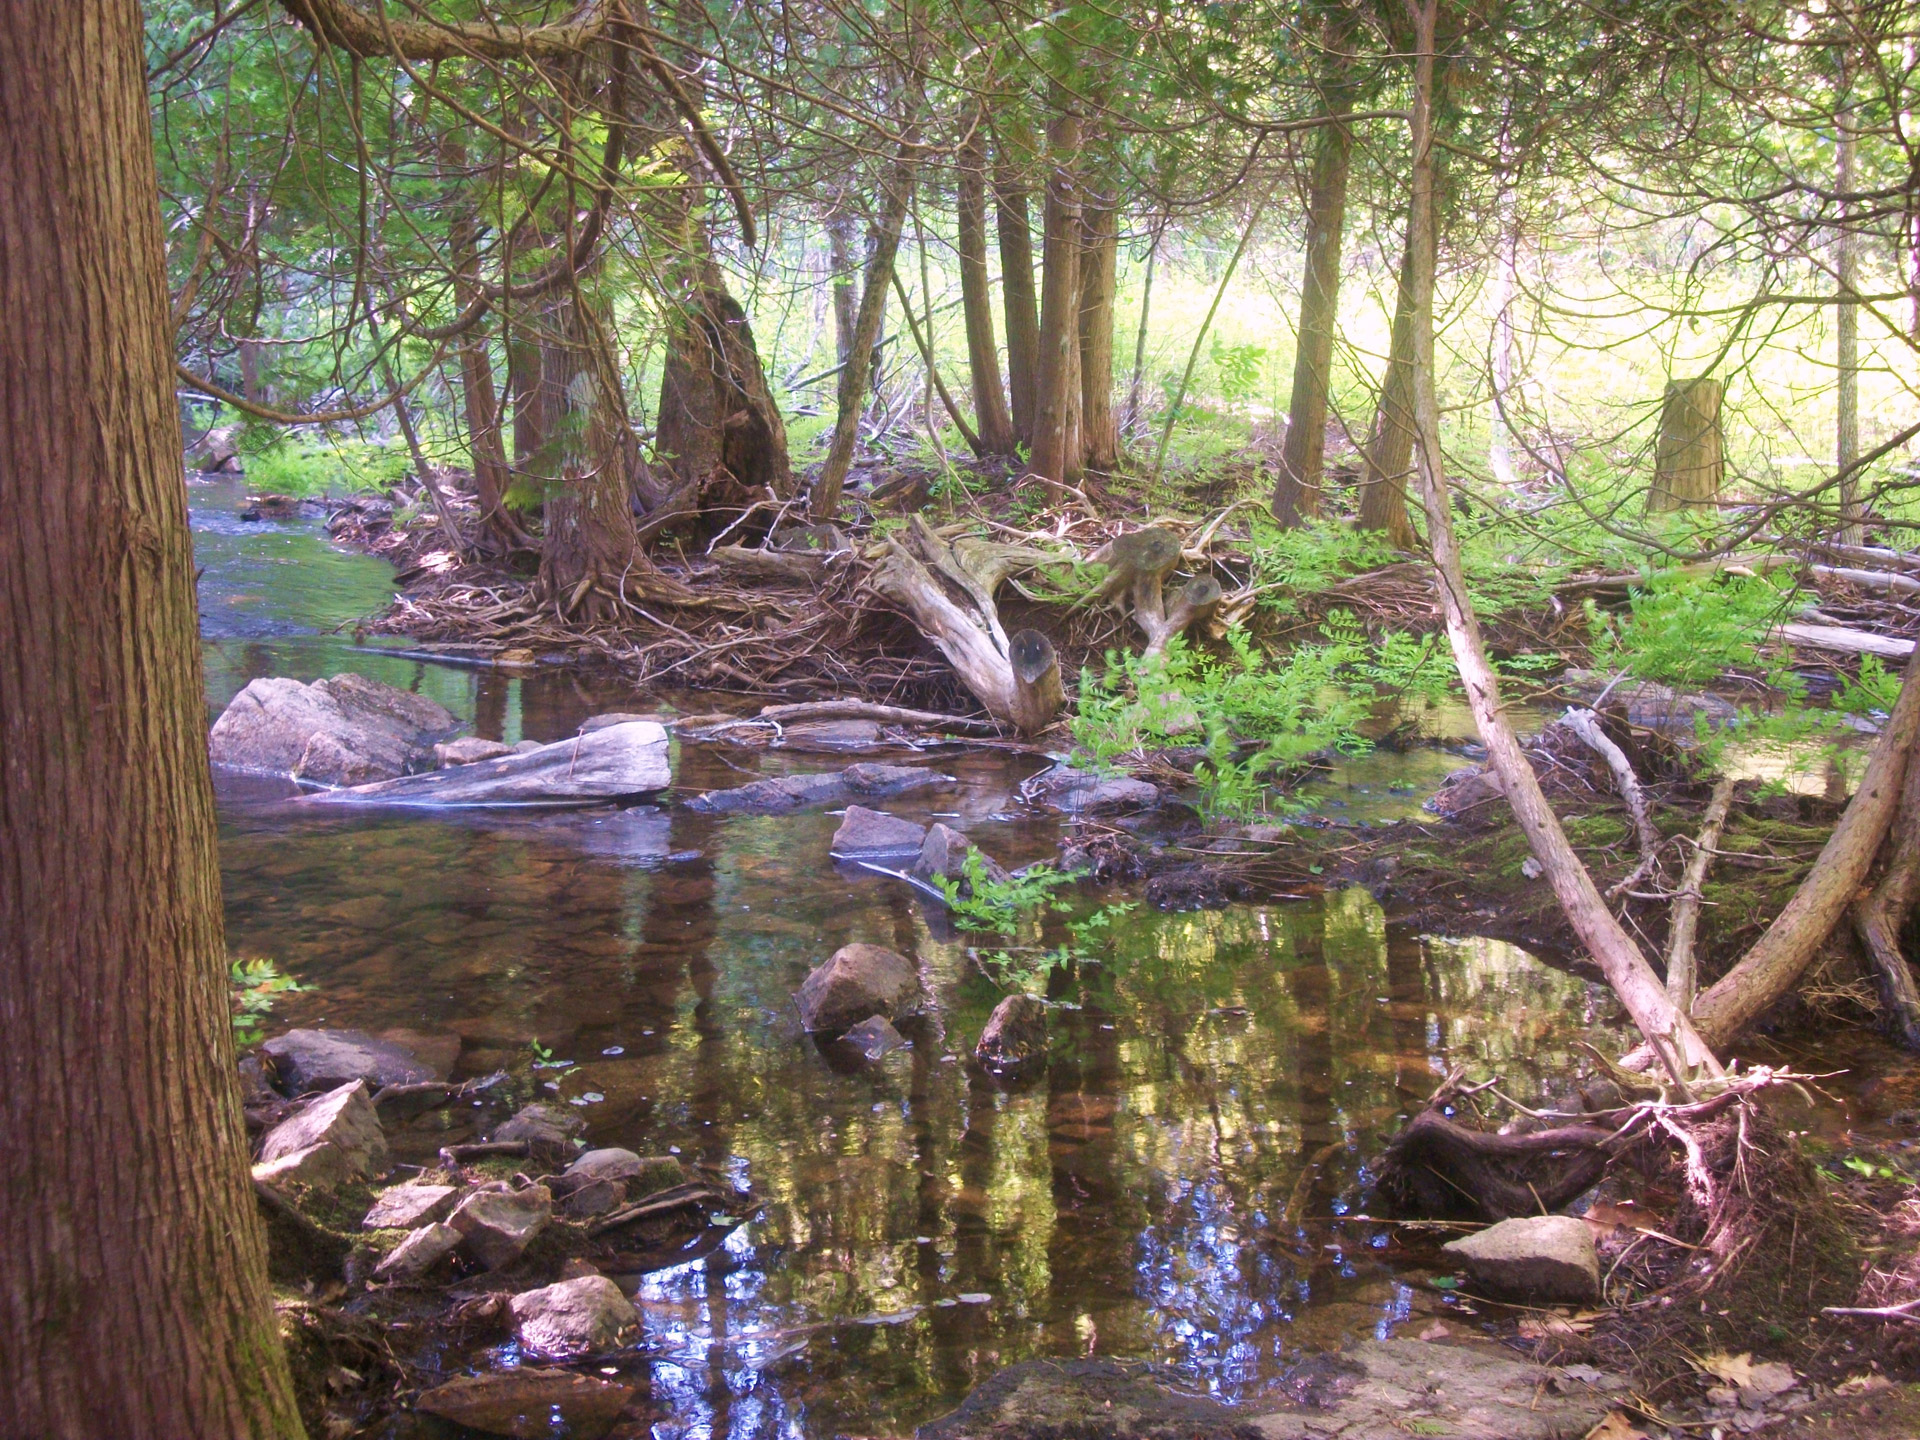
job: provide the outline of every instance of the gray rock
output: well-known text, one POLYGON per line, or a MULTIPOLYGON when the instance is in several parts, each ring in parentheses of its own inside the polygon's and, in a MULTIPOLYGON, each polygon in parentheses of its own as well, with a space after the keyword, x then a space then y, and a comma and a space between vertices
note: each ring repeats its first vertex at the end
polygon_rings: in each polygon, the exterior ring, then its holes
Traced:
POLYGON ((1662 732, 1683 740, 1695 736, 1696 717, 1704 717, 1708 725, 1715 729, 1738 718, 1738 708, 1733 701, 1711 692, 1678 690, 1653 681, 1628 681, 1616 683, 1614 674, 1572 668, 1561 675, 1558 684, 1584 697, 1596 698, 1605 690, 1608 708, 1623 707, 1631 726, 1662 732))
POLYGON ((444 1218, 454 1206, 459 1192, 455 1186, 414 1183, 396 1186, 381 1193, 362 1221, 362 1227, 368 1229, 413 1229, 444 1218))
POLYGON ((1504 787, 1497 774, 1483 766, 1470 766, 1454 770, 1444 777, 1437 791, 1426 803, 1425 809, 1447 818, 1467 822, 1488 822, 1504 814, 1504 787))
POLYGON ((1128 777, 1107 777, 1061 765, 1026 781, 1021 790, 1025 798, 1060 812, 1074 814, 1151 808, 1160 802, 1159 788, 1148 782, 1128 777))
POLYGON ((969 894, 971 888, 966 875, 969 854, 979 853, 984 875, 991 881, 1004 883, 1010 878, 1003 866, 973 844, 967 836, 943 823, 935 822, 928 831, 918 858, 912 868, 912 874, 925 879, 943 878, 960 883, 961 894, 969 894))
POLYGON ((770 777, 732 788, 707 792, 688 802, 688 808, 707 813, 754 814, 786 813, 813 805, 834 804, 857 798, 880 799, 925 789, 948 787, 955 783, 953 778, 924 768, 864 762, 837 772, 770 777))
POLYGON ((578 734, 587 734, 616 725, 637 722, 655 723, 665 725, 670 723, 669 717, 658 713, 642 713, 612 712, 591 717, 581 724, 578 730, 578 734))
POLYGON ((296 1029, 267 1041, 262 1048, 274 1063, 282 1088, 292 1095, 333 1089, 356 1080, 365 1082, 373 1091, 391 1084, 412 1084, 445 1079, 447 1072, 423 1060, 403 1046, 354 1030, 296 1029))
POLYGON ((1583 1220, 1571 1216, 1549 1215, 1509 1219, 1445 1245, 1442 1253, 1465 1269, 1474 1284, 1492 1294, 1540 1303, 1588 1303, 1599 1299, 1601 1276, 1599 1262, 1590 1228, 1583 1220))
POLYGON ((264 677, 253 681, 229 704, 208 735, 212 763, 237 770, 284 775, 328 785, 353 785, 400 776, 425 757, 434 741, 456 727, 456 717, 431 700, 350 673, 306 684, 288 678, 264 677))
POLYGON ((251 1172, 253 1181, 278 1188, 293 1184, 324 1191, 336 1189, 352 1178, 354 1173, 342 1151, 332 1144, 318 1143, 254 1165, 251 1172))
POLYGON ((433 751, 436 768, 444 769, 497 758, 515 753, 513 746, 475 736, 468 736, 435 745, 433 751))
POLYGON ((873 1061, 906 1046, 907 1042, 895 1027, 885 1018, 875 1015, 850 1028, 840 1037, 841 1042, 857 1049, 867 1061, 873 1061))
POLYGON ((559 1203, 560 1212, 571 1219, 589 1219, 609 1213, 627 1202, 627 1189, 624 1181, 603 1179, 590 1181, 569 1189, 559 1203))
POLYGON ((322 1095, 269 1131, 262 1143, 260 1159, 266 1165, 316 1146, 330 1146, 338 1150, 346 1174, 371 1175, 386 1167, 387 1143, 364 1082, 356 1081, 322 1095))
POLYGON ((1014 1072, 1045 1059, 1047 1048, 1047 1006, 1041 998, 1025 994, 1013 994, 1003 998, 994 1009, 975 1048, 975 1056, 987 1068, 996 1072, 1014 1072))
POLYGON ((567 1280, 512 1296, 508 1304, 516 1336, 525 1349, 548 1358, 569 1358, 617 1349, 638 1325, 638 1314, 616 1284, 605 1276, 595 1274, 567 1280))
POLYGON ((1003 1370, 976 1388, 951 1415, 918 1427, 914 1440, 1054 1440, 1054 1436, 1107 1440, 1253 1440, 1255 1433, 1237 1412, 1210 1399, 1179 1392, 1179 1378, 1169 1369, 1141 1362, 1094 1358, 1062 1358, 1026 1362, 1003 1370))
POLYGON ((440 770, 302 796, 303 803, 440 809, 521 806, 573 807, 603 803, 657 792, 672 783, 668 739, 665 728, 652 721, 630 721, 528 751, 440 770))
POLYGON ((918 973, 912 961, 883 947, 857 943, 841 947, 829 960, 808 975, 795 997, 803 1022, 809 1031, 837 1035, 873 1015, 896 1019, 917 1009, 922 993, 918 973))
POLYGON ((378 1263, 373 1272, 376 1279, 391 1283, 401 1283, 417 1281, 451 1255, 461 1242, 461 1234, 448 1224, 433 1222, 413 1230, 378 1263))
POLYGON ((532 1440, 563 1434, 574 1440, 597 1440, 609 1430, 635 1392, 630 1386, 565 1370, 523 1366, 508 1370, 456 1379, 420 1395, 415 1408, 482 1433, 532 1440))
POLYGON ((463 1246, 476 1261, 491 1271, 513 1263, 551 1220, 552 1196, 544 1185, 534 1185, 519 1191, 492 1189, 473 1191, 456 1206, 447 1223, 460 1234, 463 1246))
POLYGON ((488 1138, 497 1142, 528 1142, 532 1154, 555 1159, 571 1156, 574 1149, 572 1141, 585 1127, 585 1122, 575 1109, 536 1102, 525 1106, 493 1131, 488 1138))
POLYGON ((927 831, 920 825, 850 803, 831 843, 830 850, 835 857, 856 858, 917 855, 925 841, 927 831))
POLYGON ((524 739, 514 744, 511 748, 513 754, 529 754, 544 748, 543 742, 529 739, 524 739))
POLYGON ((570 1164, 562 1175, 550 1183, 555 1195, 565 1195, 586 1185, 601 1182, 617 1182, 637 1196, 643 1196, 685 1182, 686 1174, 679 1161, 671 1156, 644 1157, 625 1149, 610 1147, 583 1152, 570 1164))

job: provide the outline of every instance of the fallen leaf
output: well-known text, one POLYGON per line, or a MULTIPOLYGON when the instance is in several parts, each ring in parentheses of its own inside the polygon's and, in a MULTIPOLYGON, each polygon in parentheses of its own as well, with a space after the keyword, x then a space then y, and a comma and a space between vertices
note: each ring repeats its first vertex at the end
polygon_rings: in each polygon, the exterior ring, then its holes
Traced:
POLYGON ((1418 1332, 1416 1338, 1422 1341, 1431 1341, 1447 1337, 1452 1333, 1445 1324, 1436 1320, 1418 1332))
POLYGON ((1763 1395, 1775 1395, 1793 1387, 1797 1383, 1791 1367, 1782 1362, 1754 1363, 1748 1353, 1733 1356, 1717 1352, 1702 1357, 1697 1363, 1701 1370, 1733 1385, 1763 1395))
POLYGON ((1647 1434, 1636 1426, 1623 1412, 1614 1409, 1606 1417, 1586 1433, 1584 1440, 1649 1440, 1647 1434))
POLYGON ((1861 1374, 1850 1377, 1836 1386, 1836 1393, 1844 1395, 1854 1395, 1870 1393, 1889 1388, 1892 1383, 1884 1374, 1861 1374))

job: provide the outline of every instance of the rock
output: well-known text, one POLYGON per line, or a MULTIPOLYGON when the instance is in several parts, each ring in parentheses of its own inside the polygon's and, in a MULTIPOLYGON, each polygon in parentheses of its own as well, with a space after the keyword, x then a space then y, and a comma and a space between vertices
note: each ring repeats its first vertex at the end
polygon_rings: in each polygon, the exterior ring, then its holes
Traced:
POLYGON ((1629 725, 1665 733, 1686 741, 1696 734, 1696 717, 1704 717, 1710 727, 1717 728, 1738 718, 1738 708, 1733 701, 1711 692, 1678 690, 1653 681, 1619 681, 1612 673, 1570 668, 1559 677, 1558 685, 1591 699, 1606 691, 1608 710, 1624 709, 1629 725))
POLYGON ((1444 777, 1438 790, 1426 803, 1425 809, 1450 819, 1471 823, 1487 823, 1504 814, 1504 787, 1495 772, 1481 766, 1470 766, 1454 770, 1444 777))
POLYGON ((1047 1006, 1041 998, 1025 994, 1012 994, 1002 999, 994 1009, 974 1050, 976 1058, 990 1070, 997 1072, 1015 1071, 1045 1059, 1047 1047, 1047 1006))
POLYGON ((914 1440, 1051 1440, 1055 1437, 1098 1437, 1102 1440, 1253 1440, 1257 1434, 1239 1413, 1215 1401, 1177 1392, 1178 1377, 1171 1370, 1145 1363, 1097 1358, 1065 1358, 1030 1361, 1004 1369, 976 1388, 950 1416, 918 1427, 914 1440))
POLYGON ((637 722, 653 723, 665 725, 670 723, 669 717, 658 713, 639 713, 613 712, 591 717, 581 724, 577 733, 584 735, 616 725, 637 722))
POLYGON ((688 802, 688 808, 705 813, 753 814, 785 813, 818 804, 835 804, 856 798, 887 798, 918 790, 951 786, 954 778, 923 768, 864 762, 836 772, 770 777, 732 788, 707 792, 688 802))
POLYGON ((209 429, 185 451, 186 466, 202 473, 242 473, 243 465, 237 447, 240 426, 223 426, 209 429))
POLYGON ((459 1192, 456 1186, 414 1183, 396 1186, 383 1192, 362 1220, 362 1227, 368 1229, 413 1229, 444 1218, 453 1207, 459 1192))
POLYGON ((1476 1285, 1497 1296, 1522 1299, 1536 1303, 1591 1303, 1599 1298, 1601 1274, 1592 1233, 1586 1222, 1571 1216, 1548 1215, 1509 1219, 1445 1245, 1442 1253, 1463 1267, 1476 1285))
POLYGON ((289 678, 265 677, 250 682, 221 714, 209 734, 209 755, 214 764, 255 773, 287 775, 328 785, 356 785, 403 775, 426 756, 433 742, 456 727, 456 717, 431 700, 350 673, 305 684, 289 678))
POLYGON ((319 1143, 255 1164, 250 1172, 254 1181, 277 1188, 295 1184, 318 1190, 333 1190, 350 1181, 354 1173, 343 1151, 331 1144, 319 1143))
POLYGON ((912 960, 879 946, 857 943, 841 947, 829 960, 810 973, 795 996, 803 1022, 810 1032, 838 1034, 875 1014, 892 1020, 914 1011, 921 997, 920 979, 912 960))
POLYGON ((594 1180, 571 1189, 559 1203, 561 1213, 571 1219, 589 1219, 609 1213, 627 1202, 627 1191, 625 1183, 617 1180, 594 1180))
POLYGON ((516 753, 513 746, 475 736, 468 736, 435 745, 433 751, 436 768, 443 769, 498 758, 516 753))
POLYGON ((856 1048, 867 1061, 877 1060, 887 1054, 905 1047, 908 1043, 895 1027, 885 1018, 875 1015, 848 1029, 840 1038, 841 1042, 856 1048))
POLYGON ((527 751, 439 770, 306 795, 302 801, 309 804, 444 808, 504 806, 583 806, 655 793, 671 784, 667 730, 652 721, 630 721, 527 751))
POLYGON ((544 1440, 561 1432, 573 1440, 597 1440, 609 1430, 634 1393, 632 1387, 566 1370, 523 1366, 498 1373, 457 1379, 422 1394, 415 1404, 419 1410, 481 1432, 524 1440, 544 1440))
POLYGON ((572 1141, 585 1127, 585 1120, 574 1109, 534 1102, 524 1107, 490 1134, 488 1140, 499 1142, 529 1142, 532 1154, 557 1159, 572 1155, 574 1148, 572 1141))
POLYGON ((1072 814, 1151 808, 1160 802, 1159 789, 1149 782, 1127 777, 1108 777, 1063 766, 1057 766, 1025 782, 1021 790, 1025 798, 1057 811, 1072 814))
POLYGON ((364 1082, 355 1081, 324 1094, 268 1132, 261 1146, 261 1163, 267 1164, 323 1144, 337 1149, 347 1175, 369 1175, 386 1167, 387 1143, 364 1082))
POLYGON ((530 739, 524 739, 512 745, 511 750, 513 754, 529 754, 544 748, 543 742, 530 739))
POLYGON ((487 1270, 497 1270, 516 1261, 533 1239, 549 1224, 552 1210, 552 1196, 544 1185, 534 1185, 519 1191, 498 1189, 473 1191, 454 1209, 447 1223, 460 1234, 465 1250, 487 1270))
POLYGON ((399 1044, 355 1030, 296 1029, 267 1041, 262 1048, 274 1063, 283 1090, 293 1095, 331 1089, 360 1080, 376 1091, 386 1085, 420 1083, 445 1079, 447 1071, 427 1063, 399 1044))
POLYGON ((917 854, 925 842, 926 830, 920 825, 850 803, 830 845, 831 855, 841 858, 859 858, 881 856, 905 856, 917 854))
POLYGON ((638 1197, 684 1183, 686 1174, 679 1161, 671 1156, 644 1157, 625 1149, 611 1147, 588 1151, 578 1156, 550 1186, 556 1195, 565 1195, 592 1183, 617 1182, 638 1197))
POLYGON ((935 823, 929 829, 911 873, 926 880, 939 877, 960 883, 962 895, 970 894, 971 887, 966 874, 969 854, 978 853, 985 874, 989 880, 1004 884, 1010 877, 1004 867, 973 845, 967 836, 943 823, 935 823))
POLYGON ((421 1226, 410 1233, 374 1267, 374 1278, 391 1283, 404 1283, 418 1280, 450 1256, 460 1243, 461 1234, 448 1224, 435 1222, 421 1226))
POLYGON ((560 1282, 513 1296, 508 1303, 517 1339, 530 1351, 547 1358, 568 1358, 617 1349, 639 1324, 637 1312, 615 1283, 602 1275, 589 1275, 560 1282))

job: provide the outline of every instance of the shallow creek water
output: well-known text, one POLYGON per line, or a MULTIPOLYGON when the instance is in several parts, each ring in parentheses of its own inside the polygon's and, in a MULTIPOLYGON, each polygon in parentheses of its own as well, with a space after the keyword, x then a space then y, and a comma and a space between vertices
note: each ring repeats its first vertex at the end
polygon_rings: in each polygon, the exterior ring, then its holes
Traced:
MULTIPOLYGON (((1052 982, 1054 1048, 1045 1073, 1022 1089, 997 1086, 964 1058, 999 993, 939 913, 896 881, 830 863, 831 815, 719 819, 672 806, 511 820, 368 815, 296 818, 221 787, 221 848, 231 951, 270 957, 312 990, 281 999, 269 1028, 317 1024, 410 1032, 469 1076, 509 1069, 517 1095, 577 1103, 592 1141, 713 1165, 756 1195, 743 1221, 674 1263, 632 1276, 645 1333, 613 1367, 648 1396, 650 1434, 662 1437, 896 1435, 945 1410, 997 1367, 1035 1356, 1096 1353, 1159 1358, 1226 1399, 1256 1395, 1298 1353, 1389 1329, 1415 1305, 1413 1260, 1364 1220, 1370 1157, 1452 1064, 1499 1067, 1517 1092, 1536 1094, 1570 1064, 1573 1040, 1615 1043, 1615 1008, 1603 991, 1496 941, 1431 939, 1390 925, 1364 890, 1184 915, 1134 908, 1105 933, 1098 959, 1052 982), (911 1048, 864 1066, 823 1050, 801 1032, 789 998, 811 965, 855 939, 920 956, 939 1007, 911 1048)), ((253 675, 357 672, 429 693, 490 737, 559 739, 597 710, 647 708, 660 700, 555 669, 521 676, 439 663, 330 632, 388 601, 385 564, 329 548, 315 522, 240 522, 232 483, 192 486, 211 713, 253 675)), ((888 807, 918 820, 941 814, 1011 865, 1053 854, 1058 822, 1020 807, 1014 786, 1037 762, 988 752, 941 752, 957 787, 888 807)), ((678 746, 678 791, 741 783, 751 772, 836 766, 834 757, 748 754, 678 746)), ((1410 809, 1431 789, 1429 754, 1398 768, 1385 755, 1341 782, 1352 805, 1378 793, 1410 809)), ((474 1125, 457 1115, 396 1136, 396 1159, 422 1164, 474 1125)))

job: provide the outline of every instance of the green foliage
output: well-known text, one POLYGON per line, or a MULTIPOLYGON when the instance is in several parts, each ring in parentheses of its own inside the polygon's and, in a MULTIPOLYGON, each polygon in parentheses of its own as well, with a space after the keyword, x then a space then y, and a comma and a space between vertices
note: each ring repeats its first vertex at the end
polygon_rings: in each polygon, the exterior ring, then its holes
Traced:
POLYGON ((983 856, 977 848, 968 849, 962 880, 935 875, 933 882, 942 892, 953 920, 962 928, 1014 934, 1023 915, 1051 902, 1052 892, 1072 878, 1046 865, 1033 866, 1003 881, 988 874, 983 856))
POLYGON ((1775 689, 1798 695, 1801 684, 1782 661, 1764 662, 1757 649, 1769 628, 1781 619, 1789 597, 1763 577, 1728 577, 1721 581, 1695 576, 1653 577, 1647 586, 1632 591, 1630 614, 1621 618, 1587 603, 1595 666, 1685 688, 1699 688, 1729 670, 1760 670, 1775 689))
POLYGON ((272 1011, 277 995, 307 991, 313 988, 280 973, 275 962, 268 958, 230 959, 229 972, 231 1015, 235 1041, 242 1046, 251 1046, 260 1042, 262 1023, 272 1011))
POLYGON ((1262 592, 1260 604, 1279 613, 1291 613, 1296 607, 1291 594, 1316 592, 1355 574, 1390 564, 1402 558, 1379 533, 1330 522, 1283 530, 1262 513, 1252 523, 1253 585, 1262 592))
POLYGON ((386 490, 410 471, 410 459, 401 445, 345 440, 316 440, 290 437, 277 427, 249 426, 239 436, 248 487, 256 493, 278 493, 300 498, 386 490))
POLYGON ((1885 714, 1891 712, 1900 692, 1902 682, 1899 674, 1889 672, 1880 658, 1873 655, 1863 655, 1860 660, 1858 677, 1846 679, 1832 702, 1836 709, 1845 713, 1864 716, 1876 713, 1885 714))
POLYGON ((1210 358, 1221 397, 1231 404, 1245 403, 1260 391, 1268 352, 1267 347, 1255 344, 1224 344, 1218 331, 1214 331, 1210 339, 1210 358))
POLYGON ((1009 993, 1044 993, 1051 973, 1070 965, 1099 959, 1095 947, 1102 934, 1115 922, 1138 908, 1138 902, 1119 902, 1103 906, 1085 918, 1067 923, 1068 940, 1065 944, 1049 948, 1031 947, 1018 950, 1004 949, 982 954, 978 958, 985 973, 1009 993))

